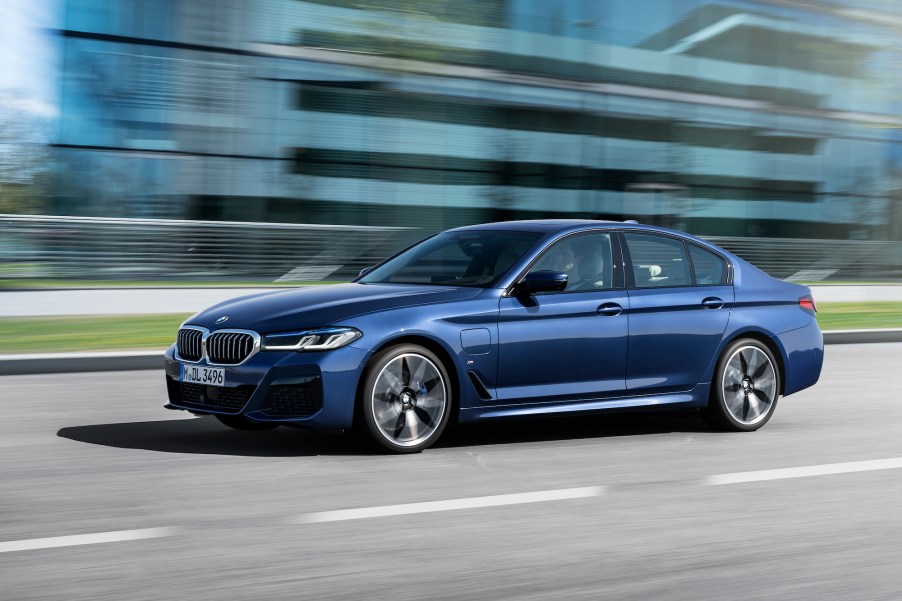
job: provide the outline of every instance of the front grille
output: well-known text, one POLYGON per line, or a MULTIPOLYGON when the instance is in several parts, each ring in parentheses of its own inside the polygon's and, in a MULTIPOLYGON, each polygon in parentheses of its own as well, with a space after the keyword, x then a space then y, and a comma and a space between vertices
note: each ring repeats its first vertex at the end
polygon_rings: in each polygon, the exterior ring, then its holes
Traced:
POLYGON ((264 404, 263 411, 266 415, 281 416, 291 416, 304 417, 312 415, 321 409, 323 405, 321 377, 302 378, 299 382, 289 384, 271 385, 264 404))
POLYGON ((178 355, 183 359, 190 361, 199 361, 202 356, 202 331, 191 329, 179 329, 177 339, 177 347, 178 355))
POLYGON ((223 411, 237 413, 244 407, 257 386, 250 385, 233 387, 214 387, 191 383, 177 382, 169 377, 167 382, 170 402, 178 406, 191 409, 223 411))
POLYGON ((209 363, 231 365, 241 363, 251 355, 254 349, 254 338, 251 334, 236 332, 213 332, 207 339, 206 344, 209 363))

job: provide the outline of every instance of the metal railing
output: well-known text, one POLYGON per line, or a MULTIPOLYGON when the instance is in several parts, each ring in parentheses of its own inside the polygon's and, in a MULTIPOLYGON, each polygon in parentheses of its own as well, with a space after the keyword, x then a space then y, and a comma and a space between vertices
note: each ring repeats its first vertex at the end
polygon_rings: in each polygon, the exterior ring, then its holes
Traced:
MULTIPOLYGON (((257 282, 328 281, 350 280, 365 266, 372 265, 430 232, 413 228, 294 224, 6 215, 0 214, 0 279, 54 279, 220 281, 247 280, 257 282)), ((707 239, 742 257, 778 278, 808 281, 902 281, 902 242, 878 241, 711 237, 707 239)))
POLYGON ((420 232, 407 228, 259 223, 0 215, 0 278, 147 280, 201 280, 305 281, 350 280, 364 267, 374 264, 414 240, 420 232))
POLYGON ((775 277, 796 281, 898 281, 902 280, 902 242, 886 241, 803 239, 772 238, 706 237, 712 242, 747 260, 775 277))

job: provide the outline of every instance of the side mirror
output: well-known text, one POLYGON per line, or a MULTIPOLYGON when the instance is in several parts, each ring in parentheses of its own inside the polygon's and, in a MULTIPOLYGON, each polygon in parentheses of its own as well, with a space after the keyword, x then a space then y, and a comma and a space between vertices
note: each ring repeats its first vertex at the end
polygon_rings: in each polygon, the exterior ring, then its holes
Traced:
POLYGON ((514 286, 514 293, 517 295, 529 295, 542 292, 555 292, 564 290, 568 282, 568 275, 562 272, 548 271, 537 271, 529 273, 519 282, 514 286))
POLYGON ((374 269, 374 266, 369 266, 360 270, 358 277, 361 277, 365 275, 374 269))

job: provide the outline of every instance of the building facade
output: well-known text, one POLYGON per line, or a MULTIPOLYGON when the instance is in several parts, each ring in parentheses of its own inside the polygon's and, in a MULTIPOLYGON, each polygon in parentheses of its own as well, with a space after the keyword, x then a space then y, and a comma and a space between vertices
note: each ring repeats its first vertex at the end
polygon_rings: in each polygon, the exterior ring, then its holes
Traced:
POLYGON ((60 214, 402 226, 431 230, 469 223, 517 218, 564 217, 631 218, 711 236, 899 240, 902 218, 902 60, 895 42, 902 30, 902 6, 892 2, 628 0, 391 0, 369 3, 352 0, 120 0, 68 0, 63 39, 62 113, 55 149, 64 176, 54 201, 60 214))

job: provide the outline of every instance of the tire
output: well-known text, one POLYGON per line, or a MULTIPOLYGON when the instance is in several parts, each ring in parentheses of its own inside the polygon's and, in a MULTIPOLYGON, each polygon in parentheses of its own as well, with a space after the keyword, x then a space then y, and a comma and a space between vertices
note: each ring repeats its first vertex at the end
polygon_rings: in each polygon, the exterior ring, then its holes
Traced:
POLYGON ((702 415, 710 425, 718 429, 733 431, 755 431, 767 423, 775 411, 781 385, 781 375, 774 357, 769 348, 758 340, 746 338, 737 340, 728 345, 718 361, 711 384, 711 392, 708 406, 702 411, 702 415))
POLYGON ((416 345, 406 344, 387 348, 376 355, 367 367, 359 401, 359 414, 362 418, 363 429, 369 439, 380 449, 395 453, 417 453, 437 442, 448 423, 452 405, 450 380, 446 368, 438 357, 426 348, 416 345))
POLYGON ((246 431, 260 431, 269 430, 277 428, 280 424, 273 422, 256 422, 240 415, 224 415, 216 414, 215 417, 223 424, 234 429, 246 431))

